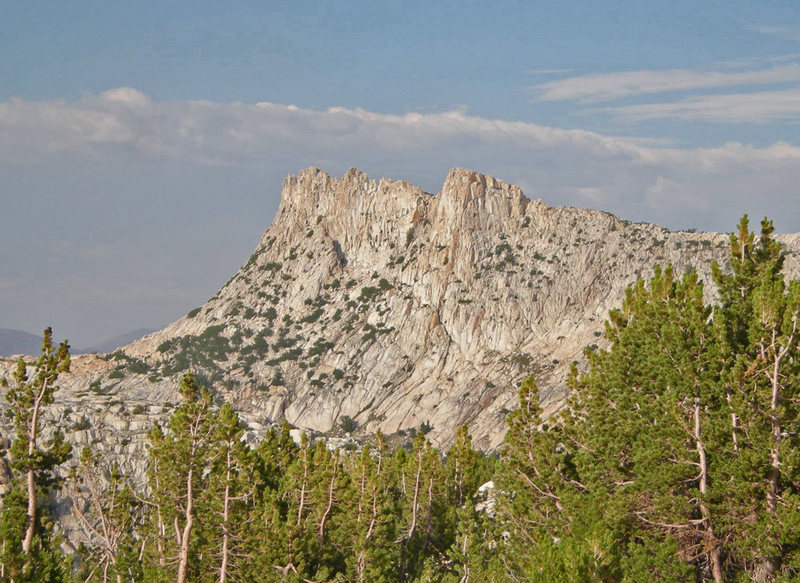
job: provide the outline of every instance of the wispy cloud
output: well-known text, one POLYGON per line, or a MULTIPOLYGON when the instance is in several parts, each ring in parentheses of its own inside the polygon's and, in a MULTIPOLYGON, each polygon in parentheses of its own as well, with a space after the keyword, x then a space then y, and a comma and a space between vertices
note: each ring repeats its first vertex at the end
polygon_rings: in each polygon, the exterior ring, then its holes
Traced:
POLYGON ((744 122, 751 123, 762 123, 800 119, 800 88, 795 87, 790 89, 762 92, 697 96, 670 103, 656 103, 596 109, 630 121, 639 121, 670 118, 683 120, 728 123, 744 122))
POLYGON ((747 26, 751 30, 766 35, 775 36, 789 40, 796 41, 800 41, 800 24, 782 25, 754 25, 756 24, 747 26))
POLYGON ((704 71, 684 69, 631 71, 602 74, 592 74, 551 81, 530 87, 536 101, 576 101, 582 103, 594 103, 641 95, 688 90, 785 83, 800 81, 800 64, 793 63, 764 69, 732 72, 704 71))
POLYGON ((544 75, 561 74, 568 73, 573 71, 573 69, 548 69, 529 69, 524 71, 524 73, 534 75, 544 75))
POLYGON ((409 151, 447 140, 516 141, 539 147, 580 146, 599 151, 623 151, 637 146, 637 140, 616 139, 580 130, 564 130, 527 123, 493 120, 469 115, 462 109, 433 113, 380 114, 365 110, 336 107, 321 111, 274 103, 155 102, 133 88, 119 88, 71 102, 62 100, 35 102, 14 99, 0 104, 0 150, 6 161, 33 159, 44 154, 89 152, 111 146, 128 148, 145 156, 174 156, 211 164, 246 164, 258 161, 278 146, 285 150, 293 147, 323 151, 333 147, 381 148, 387 151, 409 151))
MULTIPOLYGON (((729 201, 749 202, 766 166, 781 183, 778 206, 788 204, 794 209, 795 186, 800 179, 800 148, 781 143, 762 149, 734 143, 708 149, 682 149, 654 140, 609 136, 582 130, 567 130, 522 122, 504 121, 472 116, 462 110, 433 113, 382 114, 361 109, 336 108, 314 110, 276 103, 156 102, 134 89, 120 88, 70 102, 62 100, 34 102, 16 99, 0 103, 0 159, 6 164, 39 166, 54 156, 91 160, 93 155, 113 153, 121 159, 162 160, 166 157, 207 167, 239 167, 244 172, 271 167, 277 178, 308 165, 320 165, 335 173, 355 165, 371 173, 405 178, 429 188, 452 166, 467 166, 533 187, 532 196, 541 196, 555 203, 598 206, 635 219, 661 221, 670 224, 704 224, 700 217, 685 219, 692 211, 704 214, 707 228, 725 228, 743 207, 729 201), (663 193, 665 184, 694 191, 700 183, 705 189, 694 208, 679 205, 665 213, 666 198, 656 208, 642 193, 663 193), (730 213, 718 213, 722 199, 730 213)), ((779 92, 701 97, 673 104, 656 104, 603 109, 614 114, 635 120, 668 117, 717 121, 786 119, 800 113, 800 88, 779 92)), ((785 217, 799 214, 794 210, 779 211, 785 217)))
POLYGON ((795 52, 791 53, 783 54, 766 57, 743 57, 732 59, 716 61, 713 64, 713 68, 717 69, 722 68, 730 69, 763 68, 768 65, 773 65, 777 63, 797 62, 800 58, 800 53, 795 52))

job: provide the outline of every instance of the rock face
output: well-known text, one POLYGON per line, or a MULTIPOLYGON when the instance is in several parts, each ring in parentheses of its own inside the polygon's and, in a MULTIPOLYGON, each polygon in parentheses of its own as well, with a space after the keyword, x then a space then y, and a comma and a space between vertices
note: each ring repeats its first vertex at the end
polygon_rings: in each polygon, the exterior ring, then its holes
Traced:
MULTIPOLYGON (((73 356, 71 373, 60 377, 56 403, 48 409, 44 427, 64 429, 77 454, 86 446, 119 466, 138 484, 146 483, 146 436, 154 421, 164 421, 179 399, 176 389, 180 375, 188 368, 206 380, 220 399, 231 401, 249 427, 248 440, 284 419, 304 431, 365 436, 380 428, 386 435, 423 429, 437 446, 447 446, 459 426, 467 423, 477 446, 493 450, 503 441, 506 413, 515 406, 518 382, 533 372, 537 378, 546 412, 562 405, 570 362, 582 363, 584 347, 603 344, 602 334, 609 309, 620 306, 626 287, 640 276, 649 277, 655 264, 673 263, 678 274, 693 266, 707 283, 708 300, 714 299, 710 273, 713 260, 726 264, 728 235, 669 231, 655 225, 630 223, 600 211, 553 207, 526 198, 518 187, 465 169, 451 170, 439 194, 433 196, 408 183, 373 179, 354 169, 338 180, 313 167, 285 180, 279 211, 250 259, 208 302, 185 317, 111 355, 73 356)), ((786 271, 792 277, 799 277, 800 234, 779 237, 787 252, 786 271)), ((79 522, 70 515, 70 504, 63 499, 57 508, 68 541, 80 542, 79 522)), ((14 361, 0 359, 0 376, 10 377, 14 361)), ((8 480, 5 461, 0 457, 0 493, 8 480)), ((0 435, 12 436, 7 417, 0 415, 0 435)))
MULTIPOLYGON (((602 343, 603 324, 609 310, 621 304, 625 288, 639 276, 649 277, 655 264, 673 263, 678 274, 692 265, 708 283, 712 260, 725 261, 729 238, 724 234, 672 232, 651 224, 634 224, 600 211, 553 207, 526 198, 518 187, 465 169, 451 170, 439 194, 431 195, 410 184, 383 179, 376 182, 354 169, 338 180, 313 167, 285 180, 279 211, 250 259, 211 300, 185 317, 109 356, 74 357, 72 374, 64 377, 53 414, 61 425, 75 428, 72 441, 108 451, 136 476, 144 478, 144 436, 153 419, 166 417, 176 399, 177 378, 187 367, 205 377, 221 397, 232 402, 255 434, 285 419, 297 427, 318 432, 352 431, 355 436, 371 434, 378 428, 388 434, 423 428, 436 445, 446 446, 459 426, 467 423, 479 447, 496 448, 504 438, 506 413, 515 406, 517 384, 530 373, 536 374, 546 411, 553 411, 563 402, 566 375, 571 362, 582 362, 585 346, 602 343)), ((799 235, 781 237, 787 251, 787 271, 798 275, 799 235)))

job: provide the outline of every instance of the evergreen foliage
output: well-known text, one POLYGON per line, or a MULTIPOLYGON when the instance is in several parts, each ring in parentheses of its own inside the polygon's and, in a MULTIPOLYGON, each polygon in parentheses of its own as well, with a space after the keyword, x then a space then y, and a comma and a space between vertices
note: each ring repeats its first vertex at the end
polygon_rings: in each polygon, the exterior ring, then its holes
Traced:
POLYGON ((703 286, 693 271, 677 279, 671 267, 657 268, 648 285, 641 279, 628 290, 622 308, 611 313, 605 334, 612 346, 606 351, 587 351, 589 372, 573 378, 574 391, 567 409, 558 417, 542 420, 532 378, 520 389, 520 409, 511 414, 499 482, 501 494, 499 518, 509 527, 504 563, 509 580, 556 581, 792 581, 798 578, 799 491, 797 427, 798 353, 797 319, 800 312, 800 283, 783 281, 781 249, 772 237, 772 223, 763 221, 760 238, 749 232, 746 216, 731 239, 731 274, 714 265, 714 276, 722 301, 715 308, 703 302, 703 286))
POLYGON ((33 374, 29 376, 27 364, 20 358, 10 384, 6 378, 1 379, 15 428, 15 435, 9 452, 13 477, 10 490, 4 498, 0 520, 0 577, 15 582, 45 582, 62 580, 62 557, 58 550, 59 539, 55 532, 52 522, 42 503, 51 492, 60 488, 61 481, 56 474, 56 468, 71 457, 71 447, 60 430, 54 430, 48 440, 42 444, 43 420, 47 407, 53 403, 57 379, 60 373, 68 371, 70 363, 68 344, 64 341, 56 349, 52 343, 52 330, 48 328, 43 331, 42 353, 33 367, 33 374))
POLYGON ((588 370, 571 375, 568 406, 544 419, 533 376, 519 386, 519 407, 508 415, 508 432, 499 459, 477 452, 465 427, 460 429, 445 456, 419 431, 410 447, 390 450, 380 433, 359 451, 330 451, 324 441, 292 440, 288 423, 251 445, 233 408, 214 403, 210 392, 187 373, 177 390, 183 399, 164 426, 154 426, 149 436, 148 486, 137 491, 117 467, 108 465, 87 448, 70 474, 68 494, 85 535, 77 553, 68 557, 58 549, 59 537, 42 501, 61 485, 55 470, 69 457, 70 447, 54 427, 46 444, 40 438, 41 409, 52 403, 55 379, 69 364, 66 344, 53 350, 48 332, 32 377, 22 362, 10 383, 4 381, 17 433, 9 454, 14 478, 0 512, 0 579, 13 581, 149 583, 172 582, 322 583, 630 582, 787 582, 800 580, 800 455, 798 426, 800 283, 784 281, 782 252, 766 219, 757 238, 744 217, 731 240, 730 271, 712 267, 720 302, 712 306, 704 301, 704 287, 693 270, 678 278, 671 266, 657 267, 651 279, 632 284, 620 309, 612 311, 605 328, 608 350, 587 349, 588 370))

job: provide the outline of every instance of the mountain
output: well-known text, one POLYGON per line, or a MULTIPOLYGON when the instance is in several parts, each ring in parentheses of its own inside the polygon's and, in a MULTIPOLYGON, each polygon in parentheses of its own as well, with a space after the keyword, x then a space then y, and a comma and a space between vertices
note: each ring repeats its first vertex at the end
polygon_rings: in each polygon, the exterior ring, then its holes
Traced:
MULTIPOLYGON (((649 276, 654 264, 672 262, 679 271, 694 266, 708 282, 712 260, 724 260, 729 248, 726 234, 671 232, 655 225, 631 223, 599 211, 553 207, 526 198, 517 186, 465 169, 452 169, 438 195, 431 195, 404 181, 371 180, 355 169, 338 180, 313 167, 285 181, 279 211, 250 259, 210 301, 175 323, 126 347, 126 356, 142 360, 150 370, 169 378, 189 366, 214 381, 247 417, 257 423, 287 421, 300 427, 325 432, 337 429, 344 417, 357 423, 357 433, 392 433, 424 428, 436 444, 446 444, 460 425, 468 424, 478 444, 488 449, 498 446, 505 432, 504 416, 516 403, 516 386, 527 374, 536 373, 547 410, 558 408, 565 393, 565 378, 571 362, 582 361, 585 346, 602 344, 603 323, 610 309, 620 304, 626 287, 639 276, 649 276)), ((783 238, 790 249, 789 267, 796 266, 797 235, 783 238)))
POLYGON ((129 344, 142 337, 155 331, 149 328, 140 328, 135 330, 120 334, 95 343, 93 346, 77 350, 73 350, 73 354, 106 353, 110 353, 129 344))
MULTIPOLYGON (((518 186, 465 169, 452 169, 436 196, 403 181, 373 180, 353 169, 338 180, 313 167, 285 180, 279 211, 250 258, 213 298, 184 317, 113 354, 74 356, 71 375, 63 376, 54 414, 63 426, 81 428, 72 434, 77 444, 92 443, 121 458, 125 471, 142 477, 145 436, 154 419, 163 419, 177 400, 176 383, 186 369, 194 371, 220 395, 234 405, 255 435, 284 419, 306 431, 343 433, 344 425, 357 437, 379 429, 390 435, 425 430, 435 445, 447 445, 460 425, 467 424, 478 446, 496 449, 505 434, 505 416, 516 404, 516 387, 528 374, 536 374, 546 412, 562 405, 570 363, 582 363, 586 346, 603 346, 603 326, 609 310, 620 305, 627 286, 641 276, 649 277, 655 264, 671 262, 679 273, 693 265, 708 283, 712 260, 726 261, 729 236, 715 233, 671 232, 656 225, 626 221, 601 211, 551 206, 525 197, 518 186), (120 436, 120 443, 108 443, 108 435, 120 436)), ((786 272, 797 277, 800 234, 779 237, 787 250, 786 272)), ((715 294, 709 282, 706 292, 712 301, 715 294)))
MULTIPOLYGON (((116 462, 138 484, 146 483, 147 434, 155 421, 164 422, 180 398, 176 390, 181 374, 190 369, 222 399, 231 402, 248 428, 247 439, 256 439, 271 426, 285 420, 302 430, 338 435, 368 436, 378 429, 400 441, 421 430, 438 446, 448 446, 459 426, 466 423, 477 445, 491 451, 503 442, 506 414, 516 406, 516 389, 523 378, 535 373, 546 413, 562 406, 570 364, 584 364, 584 348, 604 347, 603 326, 610 309, 620 306, 628 285, 651 274, 654 265, 672 263, 678 273, 694 266, 706 284, 707 300, 716 299, 710 273, 713 260, 727 267, 728 235, 713 233, 671 232, 656 225, 626 221, 601 211, 551 206, 525 197, 518 186, 468 170, 453 169, 435 196, 403 181, 373 180, 353 169, 338 180, 313 167, 285 180, 279 211, 250 258, 212 298, 180 319, 110 354, 74 355, 70 372, 59 377, 60 390, 44 421, 46 438, 56 426, 63 429, 76 452, 89 445, 96 454, 116 462)), ((800 234, 777 236, 786 252, 785 272, 789 278, 800 278, 800 234)), ((65 505, 60 521, 69 541, 80 524, 65 505)), ((10 377, 15 361, 0 359, 0 376, 10 377)), ((0 414, 0 434, 12 431, 7 417, 0 414)), ((5 487, 0 470, 0 494, 5 487)))
POLYGON ((0 328, 0 354, 5 356, 25 354, 28 355, 34 355, 40 352, 43 337, 23 331, 14 329, 0 328))

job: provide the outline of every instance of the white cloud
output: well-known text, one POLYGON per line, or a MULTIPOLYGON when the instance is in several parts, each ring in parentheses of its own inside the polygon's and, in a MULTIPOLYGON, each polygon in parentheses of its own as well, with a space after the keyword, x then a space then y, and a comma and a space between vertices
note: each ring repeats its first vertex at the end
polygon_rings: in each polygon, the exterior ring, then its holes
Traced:
POLYGON ((99 94, 98 99, 104 101, 126 105, 130 107, 143 107, 150 104, 150 100, 148 96, 141 91, 128 87, 110 89, 99 94))
POLYGON ((339 176, 353 165, 373 176, 403 179, 436 193, 451 166, 468 167, 521 185, 529 196, 552 204, 599 208, 633 220, 648 220, 676 228, 693 226, 706 230, 731 230, 742 213, 774 217, 779 231, 800 231, 800 208, 796 203, 796 187, 800 180, 800 148, 783 142, 760 148, 734 142, 706 149, 680 148, 654 141, 471 116, 464 111, 387 115, 359 109, 333 108, 322 111, 272 103, 158 102, 135 90, 121 89, 77 99, 33 102, 15 99, 0 103, 0 196, 0 318, 7 326, 36 330, 50 323, 81 344, 143 325, 152 326, 176 317, 209 298, 248 256, 277 205, 281 181, 288 174, 313 165, 339 176), (73 330, 95 329, 94 338, 75 339, 73 330))
POLYGON ((791 89, 746 93, 696 96, 669 103, 656 103, 596 109, 632 121, 671 118, 676 119, 722 123, 742 122, 761 123, 788 120, 797 120, 800 116, 800 86, 791 89))
MULTIPOLYGON (((729 227, 751 199, 761 176, 768 170, 779 182, 772 205, 763 212, 778 214, 788 221, 795 221, 794 188, 800 177, 800 148, 780 142, 763 149, 736 143, 705 149, 682 149, 645 139, 607 136, 589 131, 560 129, 522 122, 496 120, 468 115, 464 110, 425 114, 415 112, 397 115, 337 107, 321 111, 274 103, 154 102, 136 89, 122 88, 70 102, 62 100, 32 102, 15 99, 0 104, 0 155, 6 163, 41 165, 51 156, 90 157, 115 151, 120 160, 162 161, 165 157, 205 167, 240 167, 243 173, 271 167, 276 174, 273 190, 285 174, 310 165, 321 165, 335 174, 355 165, 371 173, 406 179, 433 190, 451 166, 467 166, 512 181, 535 185, 536 191, 527 193, 553 203, 600 207, 637 220, 653 220, 672 226, 694 223, 708 229, 729 227), (704 204, 679 205, 676 192, 683 188, 701 198, 704 204), (703 214, 687 221, 689 212, 703 214)), ((634 120, 667 117, 729 121, 736 119, 776 119, 800 112, 800 90, 767 93, 697 98, 677 103, 605 109, 634 120)), ((800 230, 799 219, 791 228, 800 230)))
POLYGON ((705 71, 678 69, 656 71, 646 70, 586 75, 551 81, 530 87, 537 101, 577 101, 583 103, 603 102, 633 96, 666 92, 739 86, 784 83, 800 81, 800 64, 795 63, 764 69, 733 72, 705 71))
POLYGON ((168 155, 215 163, 245 164, 257 161, 276 146, 324 149, 331 147, 370 148, 378 147, 390 150, 409 150, 444 140, 519 141, 538 147, 579 144, 597 152, 616 152, 636 147, 633 140, 618 139, 580 130, 562 130, 528 123, 493 120, 468 115, 461 110, 430 114, 412 112, 401 115, 381 114, 364 110, 337 107, 321 111, 265 102, 253 104, 204 102, 200 101, 154 103, 141 93, 126 89, 106 91, 98 96, 88 96, 72 103, 64 101, 32 102, 16 99, 0 104, 0 153, 20 156, 20 141, 24 142, 29 155, 34 158, 46 152, 82 152, 114 145, 128 146, 144 155, 168 155))

